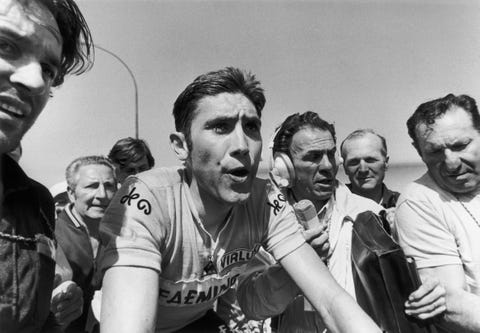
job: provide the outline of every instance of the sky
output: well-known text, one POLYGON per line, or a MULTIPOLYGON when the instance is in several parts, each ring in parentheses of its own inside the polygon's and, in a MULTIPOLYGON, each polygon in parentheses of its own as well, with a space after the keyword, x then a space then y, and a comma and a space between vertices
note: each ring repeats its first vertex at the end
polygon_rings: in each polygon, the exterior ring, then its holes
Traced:
MULTIPOLYGON (((268 159, 268 142, 275 128, 290 114, 310 110, 317 112, 326 120, 335 123, 339 144, 349 132, 359 128, 373 128, 387 139, 391 165, 420 164, 420 159, 410 143, 405 122, 420 103, 449 94, 467 94, 480 101, 480 1, 451 0, 425 1, 388 0, 376 1, 203 1, 77 0, 78 4, 90 26, 95 43, 119 56, 134 73, 138 89, 139 136, 149 143, 158 166, 178 165, 177 160, 169 145, 169 133, 174 132, 172 106, 179 93, 198 75, 227 66, 233 66, 248 70, 255 74, 264 87, 267 100, 262 116, 263 158, 268 159)), ((91 71, 79 77, 68 77, 62 87, 53 91, 53 97, 33 127, 23 140, 22 166, 30 176, 48 186, 63 180, 65 167, 76 157, 95 154, 106 155, 117 139, 135 135, 135 92, 132 78, 120 62, 108 53, 97 48, 95 64, 91 71)))

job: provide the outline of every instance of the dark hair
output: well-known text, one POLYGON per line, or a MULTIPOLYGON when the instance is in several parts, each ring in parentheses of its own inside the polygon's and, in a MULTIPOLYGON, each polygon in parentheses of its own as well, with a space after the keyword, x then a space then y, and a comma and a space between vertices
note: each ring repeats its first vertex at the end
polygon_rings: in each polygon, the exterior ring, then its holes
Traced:
POLYGON ((103 165, 111 169, 116 182, 115 168, 109 159, 103 156, 97 155, 93 155, 91 156, 85 156, 77 158, 70 163, 67 167, 65 173, 66 179, 68 186, 73 190, 76 188, 77 182, 76 176, 80 167, 84 166, 93 165, 103 165))
POLYGON ((329 123, 321 118, 318 114, 312 111, 307 111, 302 114, 297 113, 289 116, 284 121, 277 129, 277 132, 273 140, 273 153, 282 152, 286 154, 290 157, 290 147, 293 136, 300 130, 307 127, 316 128, 330 132, 336 144, 336 137, 334 125, 329 123))
POLYGON ((415 145, 417 144, 416 127, 420 124, 432 125, 434 122, 448 111, 455 107, 461 108, 471 115, 471 117, 474 128, 480 132, 480 117, 476 103, 474 99, 467 95, 460 95, 456 96, 452 94, 448 94, 447 96, 426 102, 420 105, 413 114, 407 121, 408 134, 412 139, 415 145))
POLYGON ((37 0, 47 8, 53 15, 58 25, 63 42, 62 47, 62 58, 59 72, 54 82, 54 86, 60 86, 64 81, 65 75, 70 73, 78 75, 90 69, 93 63, 94 53, 92 37, 88 26, 81 12, 76 4, 73 0, 37 0))
POLYGON ((111 149, 107 157, 113 162, 117 164, 122 168, 133 162, 137 162, 144 157, 146 157, 150 168, 154 167, 155 161, 147 144, 144 140, 140 139, 136 139, 131 137, 129 137, 118 140, 111 149))
POLYGON ((345 158, 345 156, 343 148, 346 141, 356 138, 360 137, 364 137, 368 133, 372 134, 376 136, 380 139, 382 147, 381 152, 382 153, 383 157, 387 157, 387 148, 386 139, 381 135, 377 133, 372 129, 368 128, 364 129, 358 129, 349 134, 342 142, 340 146, 340 150, 341 152, 342 158, 345 158))
POLYGON ((191 124, 199 101, 204 97, 217 95, 221 93, 241 93, 251 101, 255 107, 259 117, 261 116, 261 112, 266 102, 263 88, 261 88, 260 83, 253 74, 233 67, 226 67, 226 68, 214 71, 198 76, 193 82, 189 84, 177 98, 174 104, 173 113, 176 131, 181 132, 185 135, 189 148, 191 148, 190 131, 191 124))

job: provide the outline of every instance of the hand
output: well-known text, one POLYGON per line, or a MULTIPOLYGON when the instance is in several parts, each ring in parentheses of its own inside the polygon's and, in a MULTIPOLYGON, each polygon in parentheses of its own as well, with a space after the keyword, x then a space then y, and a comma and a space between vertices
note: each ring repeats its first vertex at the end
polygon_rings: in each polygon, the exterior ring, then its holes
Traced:
POLYGON ((80 287, 74 281, 65 281, 53 290, 50 309, 52 313, 53 313, 58 324, 65 326, 80 316, 83 310, 83 293, 80 287))
POLYGON ((310 245, 317 253, 324 262, 328 257, 329 247, 328 237, 330 236, 326 230, 327 226, 323 224, 319 224, 319 225, 309 229, 310 230, 303 230, 303 235, 305 239, 310 245))
POLYGON ((446 311, 446 299, 445 297, 446 293, 445 289, 435 277, 428 277, 425 281, 417 290, 410 294, 405 304, 405 313, 416 318, 424 320, 432 318, 446 311))

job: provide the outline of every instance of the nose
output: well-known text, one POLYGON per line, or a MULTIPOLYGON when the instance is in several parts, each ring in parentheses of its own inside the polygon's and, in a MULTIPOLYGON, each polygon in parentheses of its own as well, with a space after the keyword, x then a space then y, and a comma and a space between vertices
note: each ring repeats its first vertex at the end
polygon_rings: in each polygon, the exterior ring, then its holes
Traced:
POLYGON ((457 153, 450 150, 451 149, 446 149, 444 155, 445 153, 445 158, 444 162, 447 172, 448 172, 452 173, 458 170, 461 166, 461 161, 458 154, 457 153))
POLYGON ((96 191, 95 196, 97 198, 106 198, 107 196, 107 192, 104 185, 102 184, 100 184, 96 191))
POLYGON ((363 160, 360 160, 359 165, 358 171, 362 173, 368 172, 368 167, 367 163, 363 160))
POLYGON ((328 155, 326 154, 324 154, 321 159, 319 163, 319 170, 329 170, 333 169, 333 164, 328 155))
POLYGON ((15 71, 10 75, 10 80, 13 84, 21 87, 23 91, 27 92, 31 95, 36 95, 43 94, 47 86, 43 74, 43 70, 41 64, 37 61, 31 60, 17 67, 15 71))
POLYGON ((232 133, 231 145, 232 147, 232 154, 237 154, 244 155, 248 153, 249 151, 248 140, 242 126, 237 126, 235 130, 232 133))

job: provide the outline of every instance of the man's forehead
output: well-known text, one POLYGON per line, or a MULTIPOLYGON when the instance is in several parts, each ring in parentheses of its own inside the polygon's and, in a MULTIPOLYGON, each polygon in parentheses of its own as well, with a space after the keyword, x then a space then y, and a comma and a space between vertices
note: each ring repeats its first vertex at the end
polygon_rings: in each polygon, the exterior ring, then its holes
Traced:
POLYGON ((0 0, 0 18, 18 22, 22 21, 29 22, 46 29, 60 42, 62 41, 61 35, 56 21, 52 13, 42 4, 34 0, 0 0))
POLYGON ((335 142, 331 133, 327 130, 318 129, 316 128, 307 127, 301 129, 293 135, 291 147, 292 151, 296 152, 303 150, 329 150, 335 148, 335 142))

